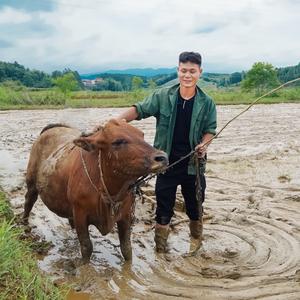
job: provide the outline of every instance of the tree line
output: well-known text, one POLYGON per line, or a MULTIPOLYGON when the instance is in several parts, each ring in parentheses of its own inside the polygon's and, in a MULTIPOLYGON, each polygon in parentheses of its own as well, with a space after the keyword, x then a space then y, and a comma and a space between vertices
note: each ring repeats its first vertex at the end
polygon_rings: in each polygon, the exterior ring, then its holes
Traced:
POLYGON ((42 71, 36 70, 31 70, 16 62, 11 63, 0 61, 0 82, 11 81, 15 81, 27 87, 34 88, 50 88, 54 86, 56 78, 62 77, 67 74, 72 74, 71 77, 77 82, 76 89, 84 88, 79 74, 77 71, 73 71, 69 69, 65 69, 62 71, 57 70, 52 72, 52 74, 48 74, 42 71))
MULTIPOLYGON (((243 89, 248 90, 255 89, 258 94, 267 88, 275 86, 276 84, 283 83, 296 78, 300 77, 300 62, 299 65, 280 68, 274 68, 271 64, 260 62, 256 62, 248 72, 234 72, 230 74, 208 73, 204 73, 202 77, 203 81, 210 82, 219 87, 226 87, 240 85, 243 89)), ((68 69, 54 71, 50 74, 37 70, 31 70, 16 62, 10 63, 0 61, 0 82, 13 81, 18 82, 23 85, 30 88, 50 88, 56 85, 64 94, 71 90, 79 90, 85 88, 78 72, 68 69)), ((98 74, 100 78, 90 89, 97 91, 109 90, 114 91, 125 91, 136 90, 144 88, 148 88, 152 89, 162 85, 178 77, 176 72, 171 74, 158 75, 151 77, 141 76, 137 76, 126 74, 98 74)))

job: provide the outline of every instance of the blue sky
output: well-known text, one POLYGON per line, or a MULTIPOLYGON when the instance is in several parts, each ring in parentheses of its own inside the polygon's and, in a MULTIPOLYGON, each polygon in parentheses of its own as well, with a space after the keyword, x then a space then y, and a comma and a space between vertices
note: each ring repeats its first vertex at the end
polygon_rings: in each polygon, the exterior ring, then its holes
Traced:
POLYGON ((299 16, 300 0, 193 0, 187 1, 175 0, 18 0, 0 0, 0 60, 12 62, 17 61, 25 66, 50 72, 56 69, 70 68, 81 73, 87 73, 112 69, 120 69, 142 67, 176 67, 179 52, 185 51, 196 51, 202 53, 204 72, 231 72, 249 69, 254 62, 263 61, 271 63, 275 66, 294 65, 300 63, 300 40, 299 36, 300 20, 299 16))

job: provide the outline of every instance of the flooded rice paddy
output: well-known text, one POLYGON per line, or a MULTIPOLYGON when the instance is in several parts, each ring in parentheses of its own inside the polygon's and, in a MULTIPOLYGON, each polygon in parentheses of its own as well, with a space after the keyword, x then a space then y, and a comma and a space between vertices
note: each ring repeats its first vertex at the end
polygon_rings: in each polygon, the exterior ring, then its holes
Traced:
MULTIPOLYGON (((94 251, 90 264, 81 266, 79 244, 76 235, 66 220, 59 218, 47 209, 39 199, 34 207, 29 222, 33 232, 52 245, 48 253, 39 260, 40 269, 56 280, 73 284, 74 290, 68 299, 200 299, 204 300, 233 299, 296 300, 300 298, 300 104, 278 104, 274 105, 257 105, 230 125, 209 148, 209 160, 207 168, 207 196, 205 204, 204 243, 195 256, 186 255, 197 246, 189 236, 187 219, 182 209, 182 197, 178 192, 177 207, 169 240, 169 253, 157 255, 154 250, 154 222, 155 200, 152 186, 147 188, 147 197, 136 201, 136 219, 132 233, 133 259, 131 263, 125 262, 121 255, 116 231, 103 237, 95 228, 90 227, 94 251)), ((21 213, 25 194, 24 176, 31 146, 41 130, 46 124, 63 122, 89 132, 94 126, 120 114, 125 109, 65 109, 67 110, 0 111, 0 184, 10 196, 15 213, 21 213)), ((218 106, 219 128, 244 108, 244 106, 218 106)), ((145 139, 151 143, 154 136, 155 118, 132 123, 145 132, 145 139)))

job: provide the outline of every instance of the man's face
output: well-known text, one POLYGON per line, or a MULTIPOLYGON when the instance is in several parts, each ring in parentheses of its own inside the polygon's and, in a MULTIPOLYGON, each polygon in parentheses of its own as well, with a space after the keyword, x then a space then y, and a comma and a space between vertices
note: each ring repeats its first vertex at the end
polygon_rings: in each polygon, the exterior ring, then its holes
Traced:
POLYGON ((202 71, 202 70, 199 65, 191 62, 188 62, 184 63, 180 63, 177 72, 178 70, 178 75, 179 81, 181 86, 187 88, 191 88, 196 86, 197 82, 201 75, 202 71))

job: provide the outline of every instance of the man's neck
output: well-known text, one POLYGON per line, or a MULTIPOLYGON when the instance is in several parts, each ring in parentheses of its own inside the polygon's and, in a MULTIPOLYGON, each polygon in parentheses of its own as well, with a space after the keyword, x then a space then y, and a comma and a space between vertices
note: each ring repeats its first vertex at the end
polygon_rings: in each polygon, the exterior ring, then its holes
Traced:
POLYGON ((180 89, 179 89, 181 97, 186 100, 188 100, 192 98, 196 93, 196 87, 187 88, 185 87, 180 86, 180 89))

